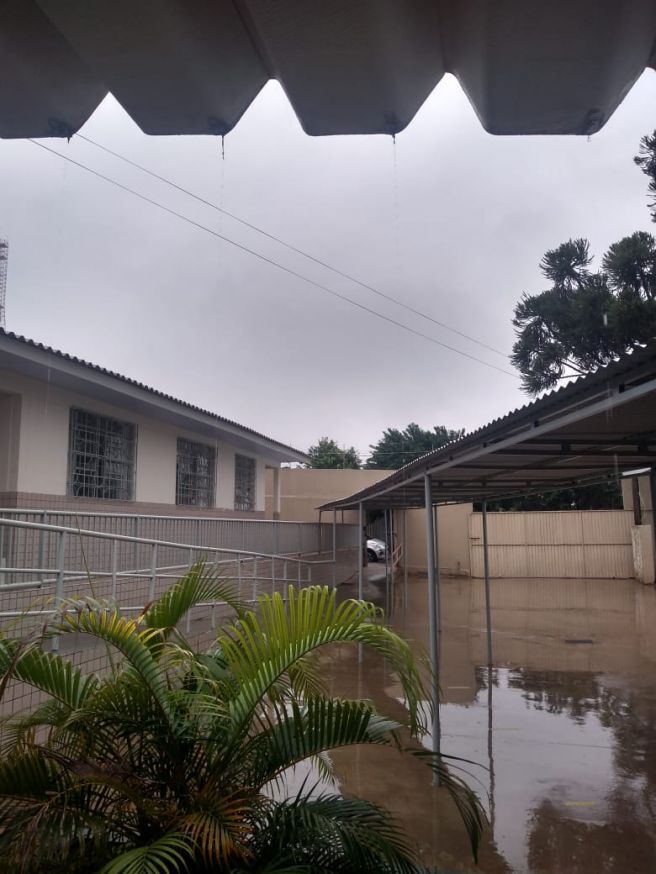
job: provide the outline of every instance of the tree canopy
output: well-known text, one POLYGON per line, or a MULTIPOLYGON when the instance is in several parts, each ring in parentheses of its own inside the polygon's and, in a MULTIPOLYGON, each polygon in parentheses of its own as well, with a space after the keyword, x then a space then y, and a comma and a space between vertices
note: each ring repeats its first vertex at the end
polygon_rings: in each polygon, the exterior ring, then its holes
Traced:
POLYGON ((311 446, 307 453, 310 459, 307 467, 317 469, 359 469, 363 466, 358 453, 354 446, 341 448, 335 440, 327 437, 322 437, 317 444, 311 446))
POLYGON ((434 426, 432 430, 425 430, 415 423, 410 423, 405 429, 389 428, 384 431, 383 435, 377 443, 370 445, 371 454, 366 463, 366 467, 372 469, 397 469, 414 460, 424 454, 462 436, 465 430, 455 430, 449 429, 442 425, 434 426))
POLYGON ((582 238, 568 241, 546 253, 540 264, 541 273, 552 283, 548 289, 534 294, 524 293, 514 310, 513 323, 517 337, 511 359, 520 372, 524 390, 532 396, 557 385, 560 380, 572 375, 587 373, 611 362, 637 345, 646 343, 656 336, 656 238, 647 232, 639 231, 610 246, 602 259, 600 271, 593 270, 588 240, 582 238))
MULTIPOLYGON (((572 239, 546 252, 540 264, 541 273, 550 283, 548 289, 535 293, 524 293, 515 308, 513 320, 516 336, 511 359, 520 372, 524 390, 532 395, 556 386, 560 380, 576 374, 584 374, 609 363, 636 346, 650 342, 656 335, 656 239, 649 232, 637 231, 611 245, 601 259, 601 269, 594 269, 588 241, 584 238, 572 239)), ((652 218, 656 222, 656 132, 641 139, 640 154, 633 159, 649 178, 649 190, 653 197, 650 206, 652 218)))

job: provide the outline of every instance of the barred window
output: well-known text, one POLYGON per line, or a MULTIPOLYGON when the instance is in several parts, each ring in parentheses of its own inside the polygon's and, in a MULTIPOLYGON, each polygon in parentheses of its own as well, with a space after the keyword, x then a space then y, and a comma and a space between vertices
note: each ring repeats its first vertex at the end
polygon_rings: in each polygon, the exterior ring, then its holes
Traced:
POLYGON ((235 459, 235 509, 251 511, 256 509, 256 459, 236 454, 235 459))
POLYGON ((177 442, 176 487, 176 504, 203 507, 212 507, 214 503, 215 461, 215 451, 213 447, 179 438, 177 442))
POLYGON ((71 496, 101 499, 132 500, 134 489, 134 468, 136 429, 134 425, 80 409, 71 408, 70 416, 68 492, 71 496))

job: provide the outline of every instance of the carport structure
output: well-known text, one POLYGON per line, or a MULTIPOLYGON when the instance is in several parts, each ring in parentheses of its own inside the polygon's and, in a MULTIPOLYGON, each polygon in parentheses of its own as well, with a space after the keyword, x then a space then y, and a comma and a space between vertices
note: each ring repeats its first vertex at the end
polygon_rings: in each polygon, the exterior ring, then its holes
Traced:
MULTIPOLYGON (((365 510, 403 511, 413 508, 425 508, 427 554, 430 651, 434 679, 433 696, 434 711, 433 742, 436 753, 440 747, 439 706, 439 674, 440 584, 437 552, 436 505, 451 503, 480 502, 482 506, 488 666, 492 666, 492 625, 487 524, 487 504, 489 500, 591 484, 648 470, 653 508, 656 502, 656 342, 544 396, 439 449, 425 455, 372 486, 350 496, 324 504, 320 511, 357 510, 362 530, 365 510)), ((358 597, 363 595, 363 543, 360 537, 358 597)), ((656 544, 654 516, 652 512, 652 544, 656 544)))

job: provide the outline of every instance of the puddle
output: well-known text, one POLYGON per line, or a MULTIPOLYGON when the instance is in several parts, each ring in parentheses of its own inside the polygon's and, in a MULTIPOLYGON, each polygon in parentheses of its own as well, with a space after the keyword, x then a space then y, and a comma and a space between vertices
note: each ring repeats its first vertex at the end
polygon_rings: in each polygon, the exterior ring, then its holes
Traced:
MULTIPOLYGON (((494 669, 482 668, 486 655, 483 581, 443 580, 441 654, 443 700, 441 719, 443 751, 475 761, 470 782, 485 801, 492 824, 484 839, 478 867, 473 864, 463 828, 445 792, 431 786, 430 774, 422 763, 402 761, 391 750, 342 750, 334 755, 341 789, 384 803, 395 812, 416 844, 423 863, 451 871, 524 872, 568 874, 656 872, 656 841, 653 828, 656 800, 656 591, 631 581, 493 580, 494 669)), ((367 654, 360 665, 353 650, 342 648, 331 657, 332 693, 370 698, 392 715, 400 707, 399 688, 383 664, 367 654)), ((392 604, 391 625, 426 649, 428 643, 426 579, 410 578, 405 609, 401 581, 392 593, 379 586, 380 604, 392 604)))

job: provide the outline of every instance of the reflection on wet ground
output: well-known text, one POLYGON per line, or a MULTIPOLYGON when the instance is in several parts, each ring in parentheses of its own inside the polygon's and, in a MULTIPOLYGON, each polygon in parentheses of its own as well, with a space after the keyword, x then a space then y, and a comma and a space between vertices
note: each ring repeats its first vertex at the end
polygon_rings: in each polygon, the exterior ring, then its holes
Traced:
MULTIPOLYGON (((490 674, 486 666, 484 596, 482 580, 442 580, 441 678, 443 697, 441 712, 443 752, 477 761, 468 780, 484 798, 491 820, 477 866, 473 864, 464 830, 444 790, 432 788, 427 767, 384 749, 340 750, 334 757, 342 791, 365 795, 392 808, 416 843, 423 863, 448 871, 565 873, 656 872, 656 680, 656 591, 629 580, 496 580, 492 582, 494 666, 490 674)), ((389 714, 399 707, 399 688, 379 660, 366 654, 359 665, 355 651, 344 647, 331 656, 332 693, 371 698, 389 714)), ((428 642, 426 578, 410 578, 406 598, 401 580, 390 593, 383 584, 370 583, 365 597, 387 606, 391 625, 425 649, 428 642)))

